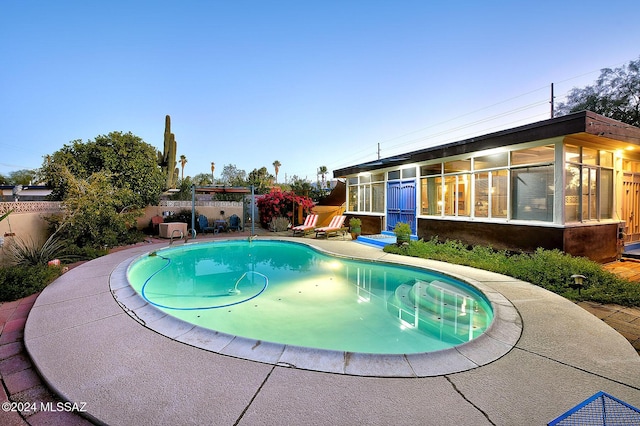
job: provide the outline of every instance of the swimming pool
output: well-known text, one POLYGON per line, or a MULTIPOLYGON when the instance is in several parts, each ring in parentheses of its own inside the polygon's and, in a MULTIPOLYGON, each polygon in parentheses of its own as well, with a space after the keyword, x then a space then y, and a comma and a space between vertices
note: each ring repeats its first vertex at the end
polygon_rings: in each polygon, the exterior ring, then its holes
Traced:
POLYGON ((491 305, 481 292, 459 280, 429 270, 377 262, 367 262, 330 255, 303 244, 285 241, 261 240, 229 240, 206 243, 198 243, 162 249, 140 257, 129 266, 127 276, 130 284, 147 302, 170 315, 192 324, 227 334, 266 342, 336 351, 376 354, 408 354, 430 352, 454 347, 478 337, 489 327, 493 318, 491 305))

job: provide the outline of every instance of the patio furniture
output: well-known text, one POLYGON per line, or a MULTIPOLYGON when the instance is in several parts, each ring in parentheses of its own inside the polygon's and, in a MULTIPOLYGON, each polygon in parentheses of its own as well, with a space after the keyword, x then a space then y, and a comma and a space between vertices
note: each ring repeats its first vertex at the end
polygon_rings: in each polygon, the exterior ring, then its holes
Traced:
POLYGON ((217 228, 215 227, 209 226, 208 219, 203 215, 199 215, 198 219, 198 223, 200 228, 200 232, 204 233, 203 234, 208 232, 217 233, 217 228))
POLYGON ((300 235, 304 236, 309 232, 313 231, 317 225, 318 215, 314 214, 307 215, 303 224, 290 228, 293 232, 293 236, 300 235))
POLYGON ((228 225, 226 221, 221 219, 219 219, 214 221, 214 226, 216 229, 216 231, 214 232, 218 233, 222 231, 226 232, 228 229, 228 225))
POLYGON ((228 228, 230 230, 241 231, 242 229, 240 218, 235 214, 234 214, 229 217, 229 221, 228 228))
POLYGON ((338 216, 334 216, 331 221, 329 225, 325 227, 316 228, 315 230, 316 234, 316 238, 323 236, 327 239, 331 234, 336 235, 342 231, 343 239, 346 232, 346 228, 344 226, 344 222, 346 217, 343 214, 338 216))

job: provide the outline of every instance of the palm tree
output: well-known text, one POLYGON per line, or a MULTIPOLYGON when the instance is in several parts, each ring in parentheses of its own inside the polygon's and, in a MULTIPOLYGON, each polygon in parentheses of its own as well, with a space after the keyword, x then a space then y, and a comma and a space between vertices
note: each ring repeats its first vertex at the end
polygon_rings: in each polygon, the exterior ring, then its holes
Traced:
POLYGON ((320 166, 318 170, 318 175, 319 173, 322 177, 322 188, 325 188, 326 186, 326 175, 328 172, 328 170, 326 166, 320 166))
POLYGON ((273 164, 275 171, 275 180, 277 184, 278 175, 281 164, 278 160, 275 160, 273 163, 273 164))
POLYGON ((184 167, 185 165, 188 161, 185 155, 180 155, 180 159, 179 161, 181 165, 182 171, 182 175, 181 179, 184 180, 184 167))

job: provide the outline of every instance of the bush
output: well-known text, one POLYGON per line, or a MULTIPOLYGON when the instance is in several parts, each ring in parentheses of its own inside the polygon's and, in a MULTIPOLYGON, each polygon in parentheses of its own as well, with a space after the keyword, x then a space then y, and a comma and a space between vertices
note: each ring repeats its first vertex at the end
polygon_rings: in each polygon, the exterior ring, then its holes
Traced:
MULTIPOLYGON (((186 223, 190 225, 192 217, 192 213, 191 209, 183 209, 172 215, 168 216, 164 219, 164 223, 170 223, 177 222, 186 223)), ((199 214, 196 210, 195 215, 196 223, 199 214)))
POLYGON ((611 303, 627 306, 640 306, 640 285, 623 279, 603 269, 600 264, 585 258, 571 256, 560 251, 539 249, 532 253, 511 254, 505 251, 495 251, 491 247, 479 246, 469 247, 458 241, 450 240, 439 244, 436 237, 429 241, 412 241, 406 246, 386 245, 383 251, 397 254, 436 260, 479 268, 506 275, 537 285, 574 301, 591 301, 601 303, 611 303), (584 288, 579 291, 571 287, 573 274, 580 274, 586 277, 584 288))
POLYGON ((274 218, 281 217, 287 218, 287 220, 293 223, 294 207, 302 206, 304 216, 309 214, 314 204, 312 200, 308 197, 296 195, 294 192, 283 192, 278 188, 273 188, 270 193, 260 196, 257 200, 257 205, 259 212, 261 225, 268 229, 274 218))
POLYGON ((278 232, 287 231, 290 223, 288 219, 284 217, 274 217, 271 222, 270 229, 271 231, 278 232))
POLYGON ((61 272, 61 268, 38 265, 39 266, 16 266, 0 268, 0 301, 11 301, 25 297, 40 291, 59 276, 61 272))

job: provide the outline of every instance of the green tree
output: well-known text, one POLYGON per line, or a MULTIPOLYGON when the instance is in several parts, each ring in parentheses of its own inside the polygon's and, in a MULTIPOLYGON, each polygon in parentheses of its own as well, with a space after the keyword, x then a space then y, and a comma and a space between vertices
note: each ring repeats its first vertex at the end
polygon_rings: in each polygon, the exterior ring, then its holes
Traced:
POLYGON ((583 110, 589 110, 613 119, 635 126, 640 126, 640 58, 635 61, 631 61, 619 68, 612 69, 608 68, 602 69, 599 77, 594 84, 581 88, 574 88, 568 93, 566 102, 558 104, 555 115, 560 116, 583 110))
POLYGON ((11 184, 16 185, 27 185, 31 184, 36 176, 36 170, 23 169, 11 172, 10 171, 8 180, 11 184))
POLYGON ((247 178, 247 174, 245 170, 239 169, 234 165, 230 164, 224 166, 221 176, 221 180, 224 185, 231 186, 248 186, 247 178))
POLYGON ((255 169, 249 173, 248 180, 248 184, 254 186, 256 194, 264 194, 268 192, 272 182, 274 178, 268 171, 266 167, 262 167, 259 169, 255 169))
POLYGON ((193 182, 189 176, 185 178, 181 179, 178 186, 179 192, 174 194, 169 197, 173 200, 187 201, 192 199, 192 189, 191 189, 193 182))
POLYGON ((63 200, 67 198, 69 187, 68 175, 60 174, 61 166, 65 166, 73 177, 86 180, 95 173, 101 172, 108 177, 110 183, 113 188, 123 190, 122 194, 128 194, 128 198, 123 203, 140 207, 157 203, 165 182, 165 177, 157 163, 157 156, 156 149, 131 133, 112 132, 107 135, 98 136, 92 141, 83 142, 79 140, 73 141, 52 155, 47 157, 41 170, 44 178, 53 191, 52 196, 56 199, 63 200))
POLYGON ((0 184, 3 185, 10 183, 8 177, 4 176, 5 175, 0 174, 0 184))
POLYGON ((199 173, 194 176, 191 182, 197 186, 201 186, 210 185, 212 184, 211 178, 211 174, 209 173, 199 173))
POLYGON ((60 237, 70 245, 84 248, 89 247, 98 249, 106 247, 112 247, 137 240, 139 236, 136 231, 136 219, 142 212, 133 206, 127 204, 132 198, 132 190, 128 188, 119 188, 112 185, 113 178, 105 170, 94 173, 86 179, 75 177, 66 166, 53 166, 59 169, 57 174, 66 181, 66 196, 62 203, 64 212, 62 216, 49 219, 54 228, 58 229, 60 237))

